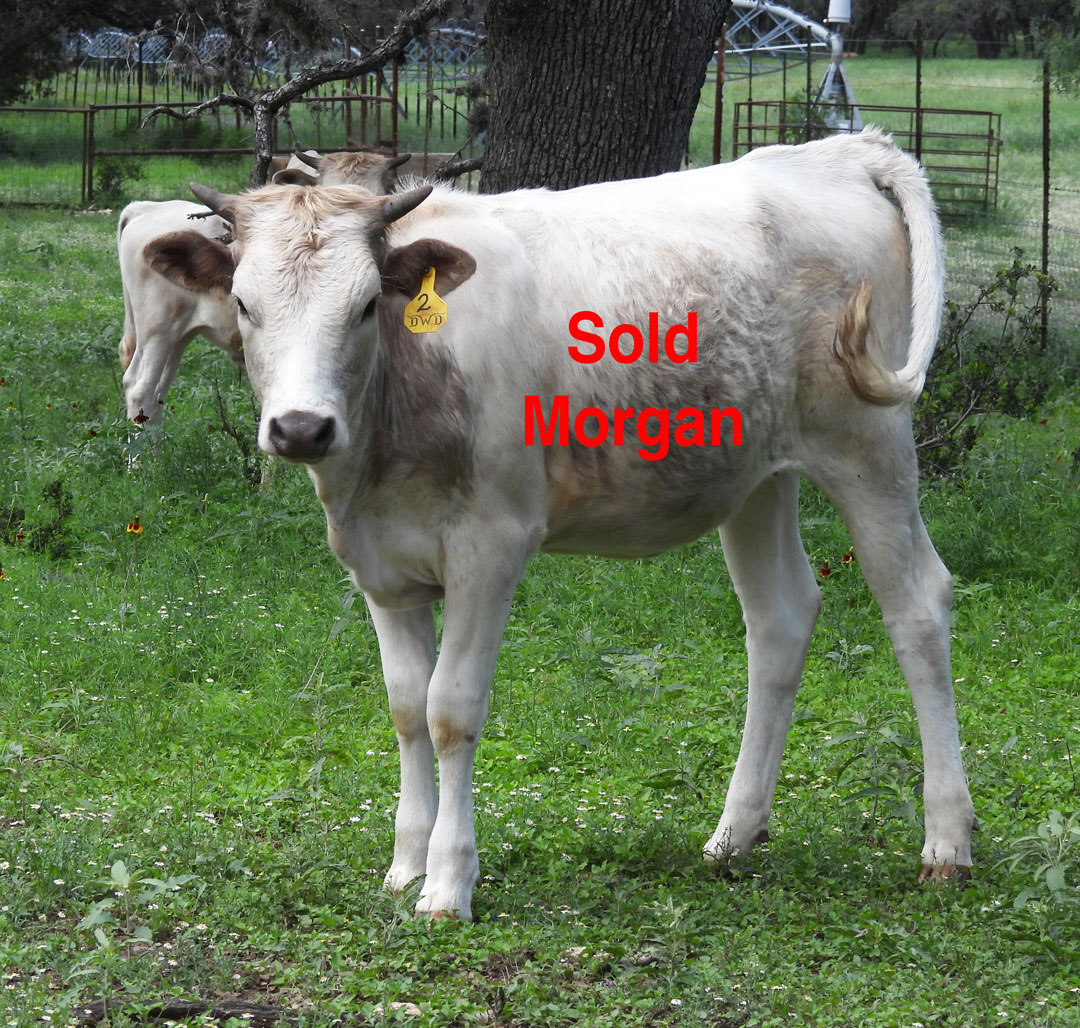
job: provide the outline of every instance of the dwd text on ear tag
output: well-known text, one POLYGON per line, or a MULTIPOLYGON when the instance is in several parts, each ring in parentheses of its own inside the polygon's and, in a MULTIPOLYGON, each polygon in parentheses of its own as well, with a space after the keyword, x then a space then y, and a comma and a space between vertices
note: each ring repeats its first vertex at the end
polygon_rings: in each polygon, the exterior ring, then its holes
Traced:
POLYGON ((419 292, 407 305, 404 312, 404 325, 413 333, 437 332, 446 322, 447 312, 446 302, 434 291, 435 267, 429 267, 425 274, 419 292))

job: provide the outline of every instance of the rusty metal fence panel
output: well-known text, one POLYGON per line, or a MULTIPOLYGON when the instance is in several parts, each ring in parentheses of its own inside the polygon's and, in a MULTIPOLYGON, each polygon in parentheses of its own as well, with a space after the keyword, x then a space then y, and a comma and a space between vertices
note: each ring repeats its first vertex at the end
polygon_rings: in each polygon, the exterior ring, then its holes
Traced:
MULTIPOLYGON (((991 211, 997 207, 1001 130, 1001 115, 996 112, 939 108, 859 104, 865 124, 873 124, 890 133, 899 145, 920 158, 926 170, 938 202, 947 213, 964 208, 991 211)), ((796 143, 836 131, 810 121, 808 130, 805 103, 780 100, 741 101, 734 105, 732 157, 736 158, 755 148, 776 143, 796 143)))

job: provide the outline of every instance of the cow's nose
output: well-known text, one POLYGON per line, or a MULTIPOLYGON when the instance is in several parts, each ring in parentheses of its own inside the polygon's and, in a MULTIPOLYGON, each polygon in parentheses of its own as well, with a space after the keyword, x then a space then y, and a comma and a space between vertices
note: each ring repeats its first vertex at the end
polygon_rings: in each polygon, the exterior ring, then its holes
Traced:
POLYGON ((334 440, 335 432, 334 418, 303 411, 291 411, 269 420, 268 436, 275 453, 283 457, 299 460, 315 460, 325 456, 334 440))

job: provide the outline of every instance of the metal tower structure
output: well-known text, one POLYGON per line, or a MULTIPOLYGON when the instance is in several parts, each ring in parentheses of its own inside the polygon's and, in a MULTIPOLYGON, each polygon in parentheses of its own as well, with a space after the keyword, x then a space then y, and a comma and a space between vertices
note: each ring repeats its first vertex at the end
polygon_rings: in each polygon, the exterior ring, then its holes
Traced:
POLYGON ((808 60, 808 49, 827 50, 831 61, 812 100, 816 106, 827 109, 824 114, 825 124, 840 131, 858 131, 862 126, 861 116, 843 64, 843 38, 838 28, 850 21, 850 0, 831 0, 827 21, 834 27, 829 28, 784 5, 763 0, 733 0, 734 22, 727 28, 725 55, 725 75, 731 77, 779 71, 791 60, 808 60))

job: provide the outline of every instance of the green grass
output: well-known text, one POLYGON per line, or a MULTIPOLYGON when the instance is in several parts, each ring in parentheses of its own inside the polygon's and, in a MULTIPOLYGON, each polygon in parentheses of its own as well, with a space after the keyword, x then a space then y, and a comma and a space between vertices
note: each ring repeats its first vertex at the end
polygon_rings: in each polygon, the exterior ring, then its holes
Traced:
POLYGON ((1048 1026, 1080 1024, 1080 839, 1052 818, 1077 812, 1080 493, 1069 462, 1080 437, 1080 408, 1064 389, 1035 424, 994 423, 961 480, 929 486, 923 506, 933 538, 958 579, 953 652, 965 753, 980 822, 974 880, 966 886, 918 887, 920 761, 912 710, 875 607, 855 566, 841 563, 850 541, 817 492, 806 492, 802 522, 810 561, 833 568, 785 758, 769 844, 725 877, 700 861, 737 754, 746 672, 740 617, 715 536, 648 563, 538 557, 515 600, 477 763, 477 823, 482 871, 473 924, 411 920, 413 896, 389 897, 380 884, 390 859, 398 761, 371 628, 325 544, 322 514, 303 471, 286 467, 260 490, 249 487, 245 456, 219 426, 214 383, 234 423, 255 431, 249 390, 211 346, 193 343, 173 392, 165 436, 157 450, 123 421, 115 348, 123 313, 113 247, 115 216, 0 208, 0 893, 0 1025, 70 1024, 76 1004, 98 997, 239 996, 300 1011, 303 1023, 585 1025, 1048 1026), (419 1019, 391 1009, 394 1001, 419 1004, 419 1019))

